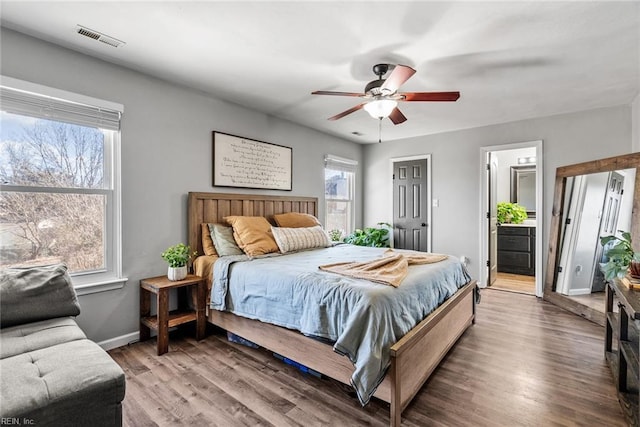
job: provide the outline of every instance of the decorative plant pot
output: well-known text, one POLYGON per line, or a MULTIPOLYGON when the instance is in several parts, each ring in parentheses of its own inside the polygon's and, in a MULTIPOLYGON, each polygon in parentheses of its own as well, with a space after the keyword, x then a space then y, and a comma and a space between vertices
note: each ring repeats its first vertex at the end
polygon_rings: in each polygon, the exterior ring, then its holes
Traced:
POLYGON ((168 267, 168 271, 167 275, 169 280, 173 281, 177 281, 182 280, 187 276, 187 268, 188 267, 185 266, 181 267, 168 267))

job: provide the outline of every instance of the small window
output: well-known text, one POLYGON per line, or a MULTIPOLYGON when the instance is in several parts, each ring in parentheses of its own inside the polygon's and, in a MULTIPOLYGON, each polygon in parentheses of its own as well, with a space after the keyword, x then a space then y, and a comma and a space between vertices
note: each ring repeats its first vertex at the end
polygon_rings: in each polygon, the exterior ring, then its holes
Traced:
POLYGON ((66 264, 76 286, 121 278, 121 270, 119 251, 120 244, 119 170, 120 112, 78 102, 91 99, 36 85, 4 78, 0 93, 0 174, 2 193, 0 197, 0 267, 40 265, 59 263, 66 264), (5 83, 12 80, 15 86, 5 83), (57 97, 66 94, 69 98, 57 97))
POLYGON ((354 208, 355 174, 357 165, 357 161, 331 156, 326 156, 325 161, 325 229, 329 231, 332 230, 340 230, 343 236, 351 233, 354 229, 354 208))

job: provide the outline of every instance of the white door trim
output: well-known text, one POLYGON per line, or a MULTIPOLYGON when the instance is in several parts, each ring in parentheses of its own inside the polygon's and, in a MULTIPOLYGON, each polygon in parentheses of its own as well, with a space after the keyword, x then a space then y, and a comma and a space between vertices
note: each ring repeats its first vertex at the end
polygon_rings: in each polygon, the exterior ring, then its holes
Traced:
MULTIPOLYGON (((423 155, 419 155, 399 157, 390 158, 389 166, 390 170, 389 176, 393 176, 393 166, 395 162, 427 159, 427 181, 426 185, 427 195, 427 253, 432 251, 432 196, 432 177, 431 158, 431 154, 425 154, 423 155)), ((393 198, 393 178, 390 182, 390 193, 393 198)), ((391 238, 391 246, 393 246, 393 238, 391 238)), ((394 200, 392 200, 391 202, 393 207, 394 200)))
POLYGON ((480 196, 479 205, 481 209, 479 234, 480 232, 480 239, 478 275, 478 285, 485 288, 488 275, 488 268, 486 264, 488 259, 488 220, 485 213, 488 212, 488 184, 485 174, 487 173, 486 166, 489 152, 501 151, 534 147, 536 150, 536 239, 535 294, 539 297, 543 296, 544 273, 543 268, 543 223, 544 219, 543 190, 543 140, 530 141, 523 142, 481 147, 480 164, 480 196))

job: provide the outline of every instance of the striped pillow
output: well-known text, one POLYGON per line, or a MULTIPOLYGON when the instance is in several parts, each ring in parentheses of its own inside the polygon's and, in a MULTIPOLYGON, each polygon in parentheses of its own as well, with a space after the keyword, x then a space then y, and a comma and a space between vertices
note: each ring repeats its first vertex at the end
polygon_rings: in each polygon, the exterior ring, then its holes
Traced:
POLYGON ((332 244, 330 238, 320 225, 315 227, 297 228, 272 227, 272 232, 281 253, 286 253, 305 249, 330 247, 332 244))

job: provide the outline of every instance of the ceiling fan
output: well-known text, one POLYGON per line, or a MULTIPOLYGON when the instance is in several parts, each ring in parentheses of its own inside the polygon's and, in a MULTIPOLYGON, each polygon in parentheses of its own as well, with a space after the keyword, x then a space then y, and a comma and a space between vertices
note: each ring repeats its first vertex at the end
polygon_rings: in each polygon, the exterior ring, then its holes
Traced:
POLYGON ((382 78, 389 70, 390 64, 377 64, 373 66, 373 72, 379 77, 365 85, 364 93, 327 91, 313 91, 312 95, 326 95, 360 97, 366 99, 366 101, 334 116, 327 120, 337 120, 363 108, 373 117, 381 120, 387 117, 396 125, 405 122, 407 119, 397 106, 398 102, 435 101, 455 101, 460 97, 460 92, 398 92, 399 87, 415 74, 417 70, 405 65, 396 65, 387 79, 382 78))

